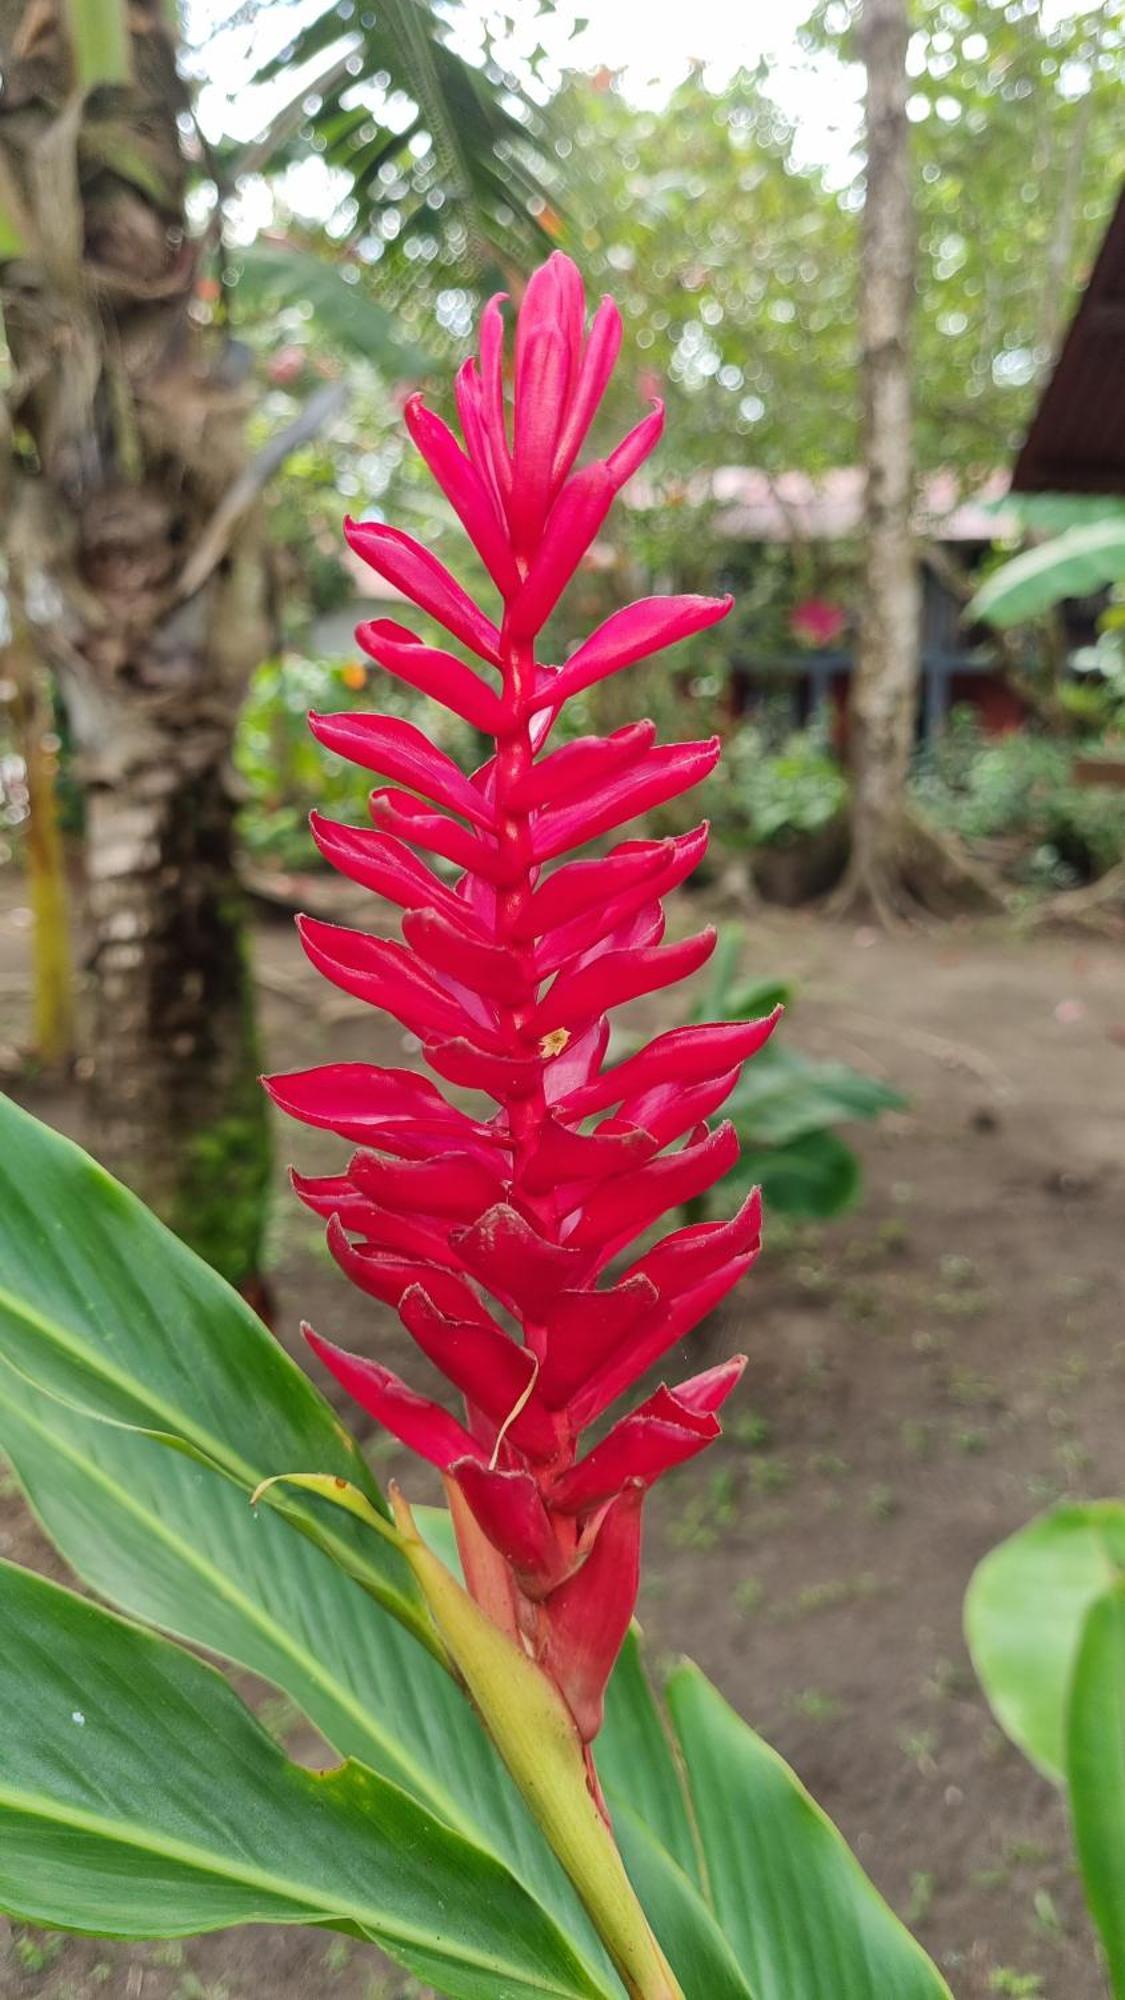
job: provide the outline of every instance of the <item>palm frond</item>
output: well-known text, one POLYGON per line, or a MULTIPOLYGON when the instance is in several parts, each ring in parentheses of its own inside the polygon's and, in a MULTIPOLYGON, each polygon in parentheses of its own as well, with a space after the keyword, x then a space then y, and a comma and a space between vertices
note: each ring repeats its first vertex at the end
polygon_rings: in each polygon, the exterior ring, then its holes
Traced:
POLYGON ((343 22, 334 4, 326 7, 257 72, 255 81, 266 81, 298 69, 305 81, 239 163, 240 170, 275 171, 311 145, 328 166, 340 172, 349 233, 355 240, 374 239, 392 264, 428 233, 437 258, 455 241, 457 265, 478 284, 505 279, 536 262, 552 244, 545 222, 556 212, 547 116, 523 87, 488 58, 481 66, 465 58, 450 43, 451 18, 424 0, 382 0, 373 12, 343 22))

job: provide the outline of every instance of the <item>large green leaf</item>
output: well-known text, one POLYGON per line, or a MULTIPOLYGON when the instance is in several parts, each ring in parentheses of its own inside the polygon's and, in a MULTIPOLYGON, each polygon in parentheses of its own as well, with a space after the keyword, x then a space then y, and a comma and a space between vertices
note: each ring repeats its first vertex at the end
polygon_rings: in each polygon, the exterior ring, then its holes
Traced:
MULTIPOLYGON (((340 1474, 383 1505, 365 1462, 328 1405, 237 1294, 81 1150, 6 1100, 0 1099, 0 1358, 43 1390, 80 1409, 178 1442, 250 1490, 268 1476, 302 1470, 340 1474)), ((270 1500, 344 1561, 400 1616, 423 1634, 428 1630, 412 1580, 398 1554, 340 1512, 311 1497, 275 1488, 270 1500)))
POLYGON ((1125 1577, 1095 1600, 1086 1617, 1074 1665, 1067 1731, 1067 1773, 1075 1835, 1086 1895, 1104 1944, 1116 2000, 1125 1996, 1125 1577))
POLYGON ((1125 1504, 1107 1501, 1082 1505, 1064 1505, 1045 1513, 988 1554, 975 1571, 965 1600, 965 1629, 974 1666, 998 1722, 1022 1751, 1057 1785, 1065 1781, 1067 1713, 1072 1677, 1085 1621, 1093 1603, 1115 1584, 1125 1566, 1125 1504))
MULTIPOLYGON (((47 1527, 88 1582, 139 1614, 275 1680, 338 1747, 360 1757, 405 1809, 439 1818, 444 1838, 463 1841, 565 1946, 572 1986, 534 1988, 618 1996, 621 1988, 470 1714, 446 1676, 324 1552, 331 1548, 354 1571, 356 1549, 335 1549, 316 1514, 317 1547, 297 1535, 288 1517, 250 1513, 244 1487, 269 1470, 318 1465, 378 1493, 335 1418, 232 1293, 79 1151, 6 1105, 0 1114, 0 1242, 3 1288, 0 1292, 0 1435, 47 1527)), ((761 1972, 792 1964, 791 2000, 819 2000, 816 1945, 847 1955, 856 1936, 877 1948, 875 1965, 926 1967, 788 1771, 705 1689, 733 1737, 726 1773, 732 1839, 717 1845, 715 1781, 678 1706, 679 1749, 667 1738, 630 1641, 611 1692, 601 1763, 636 1884, 691 1998, 775 2000, 761 1972), (730 1883, 739 1872, 754 1889, 757 1963, 745 1953, 730 1883), (802 1939, 794 1959, 775 1931, 802 1939)), ((34 1894, 8 1897, 20 1914, 48 1923, 65 1920, 45 1878, 57 1852, 51 1839, 34 1894)), ((104 1871, 104 1839, 115 1857, 125 1834, 100 1828, 96 1845, 70 1845, 73 1873, 104 1871)), ((237 1895, 212 1916, 184 1915, 180 1928, 253 1918, 237 1895)), ((942 1986, 917 1982, 892 1988, 906 2000, 932 2000, 942 1986)), ((526 1985, 466 1986, 455 1991, 523 1994, 526 1985)), ((319 1920, 376 1926, 332 1907, 319 1920)), ((108 1683, 87 1706, 108 1716, 108 1683)), ((173 1870, 176 1897, 200 1886, 173 1870)), ((872 1989, 853 1984, 839 2000, 865 2000, 872 1989)), ((65 1876, 57 1896, 83 1893, 65 1876)), ((141 1745, 132 1766, 138 1796, 141 1745)))
POLYGON ((788 982, 767 978, 740 981, 738 976, 746 942, 745 926, 738 921, 720 924, 716 946, 708 963, 705 979, 689 1018, 693 1022, 758 1018, 771 1012, 778 1006, 788 1007, 793 1001, 793 988, 788 982))
POLYGON ((356 1757, 403 1788, 447 1823, 495 1853, 567 1930, 615 1994, 619 1987, 569 1883, 528 1814, 472 1711, 446 1672, 323 1552, 268 1508, 252 1514, 245 1493, 214 1470, 141 1434, 85 1416, 41 1393, 0 1363, 0 1441, 41 1523, 83 1581, 126 1611, 252 1671, 284 1690, 341 1755, 356 1757))
POLYGON ((691 2000, 866 2000, 950 2000, 942 1978, 874 1890, 841 1838, 784 1763, 740 1720, 696 1669, 685 1667, 672 1676, 667 1692, 676 1735, 670 1745, 647 1682, 634 1634, 629 1637, 613 1678, 597 1758, 627 1867, 665 1950, 691 2000))
POLYGON ((401 1790, 353 1761, 324 1774, 291 1764, 215 1670, 166 1640, 133 1626, 25 1570, 0 1564, 0 1608, 6 1641, 0 1652, 0 1906, 28 1921, 132 1937, 173 1936, 261 1921, 323 1924, 362 1932, 454 2000, 535 2000, 535 1996, 598 1996, 600 1992, 559 1930, 499 1863, 428 1813, 401 1790))
POLYGON ((1054 539, 1020 553, 991 574, 972 600, 966 616, 1004 627, 1038 615, 1067 598, 1082 597, 1125 578, 1125 516, 1118 512, 1068 529, 1054 539))
POLYGON ((364 275, 353 266, 354 282, 345 274, 347 268, 338 261, 339 249, 319 255, 307 248, 279 240, 261 238, 239 253, 235 303, 260 315, 265 307, 307 306, 324 338, 334 346, 373 364, 390 378, 414 377, 428 372, 433 362, 421 349, 401 336, 391 315, 372 298, 364 275))
POLYGON ((950 2000, 946 1983, 864 1875, 842 1838, 781 1759, 748 1728, 696 1669, 685 1666, 669 1681, 668 1700, 685 1759, 690 1794, 701 1838, 712 1905, 742 1975, 756 2000, 892 2000, 950 2000))
POLYGON ((710 2000, 753 2000, 709 1904, 701 1852, 693 1823, 679 1752, 645 1670, 636 1626, 628 1634, 608 1687, 604 1725, 596 1745, 596 1766, 610 1805, 615 1831, 628 1871, 662 1945, 688 1996, 707 1994, 710 2000))

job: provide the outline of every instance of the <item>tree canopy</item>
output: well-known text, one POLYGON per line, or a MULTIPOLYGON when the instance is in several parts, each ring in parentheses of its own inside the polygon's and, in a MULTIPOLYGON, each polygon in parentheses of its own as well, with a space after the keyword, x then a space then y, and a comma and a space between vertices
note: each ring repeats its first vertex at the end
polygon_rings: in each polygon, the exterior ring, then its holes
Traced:
MULTIPOLYGON (((677 401, 677 451, 694 465, 737 462, 811 471, 856 460, 856 223, 863 193, 863 160, 857 152, 845 166, 810 164, 761 67, 713 93, 700 70, 689 76, 661 111, 636 111, 605 78, 572 78, 555 106, 560 196, 589 278, 615 284, 626 311, 637 372, 654 376, 677 401)), ((1125 8, 1116 0, 1094 10, 1048 20, 1035 0, 919 0, 910 47, 912 148, 919 233, 916 404, 920 471, 950 465, 969 481, 1007 459, 1063 327, 1073 287, 1088 266, 1125 171, 1125 127, 1119 113, 1125 8)), ((849 0, 825 0, 803 33, 808 57, 847 66, 854 59, 854 7, 849 0)))

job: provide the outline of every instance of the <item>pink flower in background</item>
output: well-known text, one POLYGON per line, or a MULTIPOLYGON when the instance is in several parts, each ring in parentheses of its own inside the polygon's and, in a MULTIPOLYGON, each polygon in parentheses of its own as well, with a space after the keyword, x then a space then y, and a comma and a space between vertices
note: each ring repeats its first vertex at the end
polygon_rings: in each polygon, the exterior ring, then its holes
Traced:
POLYGON ((278 349, 270 358, 266 366, 267 378, 274 386, 288 388, 300 380, 309 364, 309 355, 303 347, 293 344, 287 344, 278 349))
POLYGON ((846 614, 839 606, 820 598, 809 598, 795 606, 789 619, 792 635, 805 645, 818 648, 828 648, 841 637, 846 627, 846 614))
POLYGON ((698 783, 718 760, 718 740, 659 746, 650 721, 550 747, 551 726, 571 695, 726 616, 729 598, 649 597, 615 612, 558 667, 537 660, 536 640, 624 484, 661 438, 659 402, 606 458, 577 464, 621 345, 620 313, 606 298, 588 326, 578 269, 558 252, 530 279, 515 331, 513 408, 507 408, 501 301, 483 311, 479 357, 466 361, 455 382, 461 439, 415 395, 404 412, 413 439, 489 571, 501 604, 494 620, 423 545, 386 524, 348 522, 350 546, 451 636, 453 652, 386 618, 359 628, 358 643, 381 668, 495 739, 495 754, 470 776, 411 723, 375 712, 310 717, 325 747, 380 777, 367 829, 313 817, 314 840, 333 867, 401 908, 401 943, 305 917, 298 921, 307 956, 334 984, 384 1010, 418 1039, 434 1077, 492 1101, 493 1111, 461 1109, 435 1081, 403 1069, 348 1062, 271 1078, 268 1088, 283 1110, 357 1147, 343 1174, 293 1180, 301 1200, 327 1220, 331 1254, 359 1288, 395 1309, 412 1339, 464 1400, 459 1417, 385 1368, 306 1329, 311 1347, 349 1393, 400 1440, 443 1472, 469 1589, 497 1624, 520 1640, 561 1688, 586 1743, 600 1727, 605 1684, 635 1607, 644 1492, 719 1436, 718 1413, 745 1365, 740 1356, 647 1396, 586 1445, 583 1435, 732 1289, 759 1252, 757 1194, 730 1220, 683 1227, 637 1253, 652 1224, 719 1181, 738 1155, 732 1126, 710 1124, 774 1020, 675 1028, 606 1069, 610 1010, 698 971, 715 944, 712 930, 667 944, 661 899, 688 876, 707 845, 705 824, 672 839, 623 839, 596 857, 568 857, 698 783), (460 872, 452 885, 429 865, 437 856, 460 872))

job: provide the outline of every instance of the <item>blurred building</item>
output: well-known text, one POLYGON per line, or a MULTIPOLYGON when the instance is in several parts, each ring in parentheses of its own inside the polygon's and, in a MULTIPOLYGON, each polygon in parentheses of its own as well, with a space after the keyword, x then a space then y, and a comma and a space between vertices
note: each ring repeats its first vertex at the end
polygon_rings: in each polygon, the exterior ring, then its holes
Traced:
POLYGON ((1011 483, 1016 491, 1125 495, 1125 193, 1123 189, 1092 271, 1030 425, 1011 483))
MULTIPOLYGON (((687 498, 704 509, 728 583, 737 595, 753 596, 763 561, 772 562, 774 604, 733 636, 732 691, 738 707, 749 710, 762 700, 788 706, 795 727, 844 712, 855 632, 858 543, 862 519, 863 475, 859 468, 840 468, 815 477, 791 471, 774 478, 755 468, 729 467, 721 469, 687 498)), ((1018 726, 1025 711, 998 670, 995 640, 984 628, 967 627, 963 614, 975 571, 996 537, 1016 532, 1016 523, 1002 511, 1007 475, 995 474, 973 498, 962 498, 951 475, 941 473, 927 481, 919 497, 916 519, 922 590, 922 694, 918 729, 925 737, 937 732, 953 703, 970 703, 991 732, 1018 726)), ((314 621, 311 650, 326 657, 343 658, 354 651, 352 632, 360 621, 393 612, 400 595, 349 551, 343 557, 355 596, 314 621)), ((612 574, 616 567, 615 551, 598 546, 590 553, 589 566, 612 574)))
MULTIPOLYGON (((750 637, 739 646, 735 669, 736 698, 744 709, 766 699, 787 701, 795 727, 818 718, 831 723, 845 710, 858 610, 858 553, 863 511, 863 470, 841 467, 816 477, 792 471, 774 477, 756 468, 720 469, 712 483, 714 532, 734 546, 728 568, 731 586, 751 587, 759 550, 788 551, 778 582, 790 599, 784 619, 772 621, 773 644, 762 649, 750 637)), ((998 471, 972 497, 964 497, 951 473, 933 474, 920 489, 915 517, 921 592, 921 694, 918 731, 925 739, 937 734, 953 704, 970 704, 988 732, 1018 727, 1026 711, 1001 671, 994 634, 966 622, 965 607, 974 587, 974 575, 995 540, 1018 532, 1018 523, 1002 509, 1009 479, 998 471)))
MULTIPOLYGON (((730 631, 732 699, 741 713, 767 703, 786 711, 793 728, 818 720, 839 740, 845 716, 859 609, 859 561, 864 475, 859 467, 838 468, 815 476, 792 470, 775 476, 756 468, 727 466, 693 483, 683 500, 699 509, 723 582, 749 611, 730 631)), ((920 576, 921 618, 919 738, 932 740, 954 705, 971 707, 990 735, 1018 728, 1028 713, 1006 672, 997 633, 966 618, 978 571, 996 541, 1019 537, 1020 523, 1004 505, 1010 476, 997 470, 971 495, 962 494, 952 473, 932 474, 920 488, 914 521, 920 576)), ((342 558, 355 594, 315 620, 309 643, 314 654, 341 660, 354 653, 353 628, 364 620, 393 612, 402 596, 349 551, 342 558)), ((1069 652, 1092 644, 1104 594, 1064 606, 1064 642, 1069 652)), ((611 597, 619 566, 619 551, 601 543, 589 553, 587 569, 602 572, 611 597)), ((651 500, 639 479, 630 492, 640 508, 651 500)), ((1122 369, 1121 406, 1125 441, 1125 374, 1122 369)), ((636 578, 620 590, 637 594, 636 578)))

